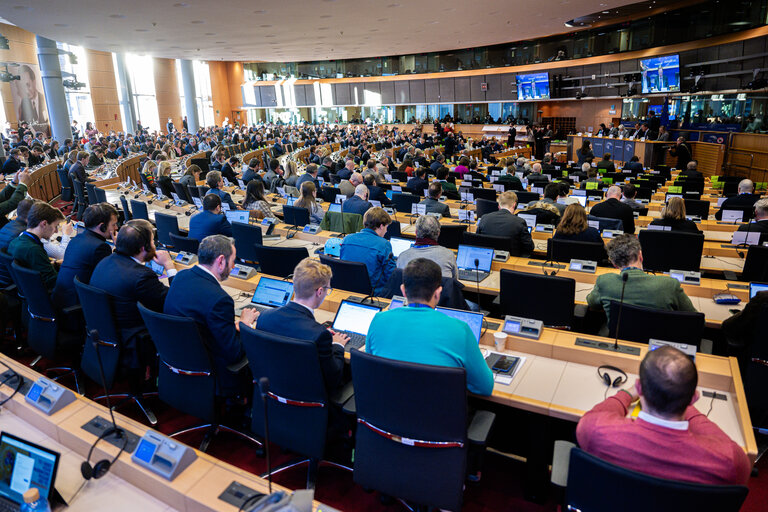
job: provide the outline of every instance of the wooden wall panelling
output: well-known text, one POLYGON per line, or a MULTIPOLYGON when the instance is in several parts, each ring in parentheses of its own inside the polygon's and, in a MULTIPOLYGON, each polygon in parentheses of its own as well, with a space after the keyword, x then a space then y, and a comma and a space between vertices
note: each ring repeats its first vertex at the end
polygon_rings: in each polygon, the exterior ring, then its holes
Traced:
POLYGON ((156 100, 160 125, 164 128, 167 123, 168 118, 171 118, 175 126, 181 129, 182 125, 182 111, 176 71, 176 61, 172 59, 159 58, 155 57, 153 60, 153 70, 155 85, 156 100))
POLYGON ((232 122, 237 121, 242 122, 246 121, 244 112, 240 119, 233 119, 233 111, 237 111, 241 110, 242 102, 242 91, 233 99, 231 95, 231 89, 229 86, 228 63, 219 61, 208 61, 208 65, 211 87, 211 97, 215 124, 221 126, 225 118, 229 118, 232 122))
MULTIPOLYGON (((119 102, 116 79, 111 53, 86 49, 86 58, 88 69, 88 79, 94 116, 94 120, 97 130, 104 132, 108 132, 112 130, 123 131, 122 117, 119 102)), ((132 127, 129 131, 133 131, 132 127)))

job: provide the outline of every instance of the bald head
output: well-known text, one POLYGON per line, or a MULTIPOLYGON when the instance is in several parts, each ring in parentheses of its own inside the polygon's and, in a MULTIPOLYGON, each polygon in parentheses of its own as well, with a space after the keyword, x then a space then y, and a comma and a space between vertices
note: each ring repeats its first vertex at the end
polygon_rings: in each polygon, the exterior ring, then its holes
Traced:
POLYGON ((743 179, 745 180, 740 181, 738 187, 738 192, 741 193, 753 193, 754 191, 754 184, 751 180, 747 179, 743 179))
POLYGON ((619 186, 615 185, 611 185, 608 189, 606 193, 606 198, 612 198, 621 199, 622 194, 622 190, 619 186))
POLYGON ((684 414, 687 407, 692 401, 698 381, 697 370, 692 360, 681 351, 670 346, 664 346, 647 353, 640 366, 639 374, 641 390, 641 394, 650 413, 662 417, 675 417, 684 414))

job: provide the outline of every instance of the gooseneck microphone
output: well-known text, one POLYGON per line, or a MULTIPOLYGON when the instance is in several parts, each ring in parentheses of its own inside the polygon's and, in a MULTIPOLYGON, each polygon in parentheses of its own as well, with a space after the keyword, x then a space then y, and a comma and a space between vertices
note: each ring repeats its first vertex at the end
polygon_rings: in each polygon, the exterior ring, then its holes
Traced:
POLYGON ((614 351, 618 351, 618 343, 619 331, 623 306, 624 294, 626 284, 628 280, 628 274, 624 271, 622 271, 621 276, 622 282, 622 286, 618 314, 616 327, 615 338, 614 351))
POLYGON ((114 432, 118 437, 122 437, 123 433, 123 430, 117 426, 112 407, 111 406, 109 391, 106 382, 103 363, 100 352, 99 334, 97 330, 93 329, 88 333, 91 335, 93 345, 96 352, 99 371, 102 386, 103 386, 105 394, 105 399, 109 410, 114 432))
POLYGON ((267 404, 269 388, 269 379, 266 377, 261 377, 258 381, 258 385, 261 397, 263 401, 264 411, 265 445, 264 443, 267 465, 268 489, 268 493, 272 495, 272 483, 270 449, 268 413, 268 404, 267 404))
POLYGON ((476 289, 478 297, 477 296, 478 303, 478 307, 480 307, 480 299, 479 278, 479 259, 475 257, 474 261, 475 269, 476 270, 475 277, 476 289))

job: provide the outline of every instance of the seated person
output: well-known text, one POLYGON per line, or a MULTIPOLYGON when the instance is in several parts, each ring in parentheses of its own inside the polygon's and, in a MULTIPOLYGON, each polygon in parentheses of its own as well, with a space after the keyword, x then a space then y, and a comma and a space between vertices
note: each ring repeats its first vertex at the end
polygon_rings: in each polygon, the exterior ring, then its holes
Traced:
MULTIPOLYGON (((768 197, 757 201, 754 205, 754 220, 749 222, 750 223, 740 225, 737 231, 744 232, 757 232, 761 233, 758 243, 762 245, 768 241, 768 197)), ((3 232, 0 229, 0 234, 3 232)))
POLYGON ((344 347, 350 338, 345 334, 333 332, 315 320, 314 311, 319 307, 330 292, 331 268, 312 258, 305 258, 296 266, 293 274, 294 298, 284 306, 264 312, 258 318, 256 328, 262 331, 307 341, 316 344, 326 390, 330 394, 343 384, 344 364, 344 347))
POLYGON ((589 170, 592 169, 591 164, 587 163, 581 164, 581 165, 579 170, 570 171, 569 176, 576 178, 581 182, 589 178, 589 170))
POLYGON ((604 244, 599 229, 589 226, 586 210, 580 204, 576 203, 567 206, 564 213, 557 226, 556 230, 553 235, 553 239, 558 239, 598 243, 604 244))
POLYGON ((305 173, 298 177, 296 181, 295 185, 298 190, 301 190, 302 185, 306 182, 310 182, 314 184, 317 191, 320 187, 320 183, 318 177, 319 170, 316 164, 309 164, 305 169, 305 173))
POLYGON ((74 282, 75 276, 83 283, 88 284, 96 265, 103 259, 112 254, 112 248, 106 240, 114 241, 117 233, 118 213, 115 207, 108 203, 98 203, 88 207, 84 212, 83 219, 86 231, 72 238, 67 246, 58 275, 52 298, 55 305, 61 309, 80 304, 74 282))
POLYGON ((391 204, 391 200, 387 197, 385 191, 381 187, 377 185, 376 178, 373 174, 369 174, 363 177, 364 185, 367 187, 369 196, 368 199, 374 201, 378 201, 383 206, 388 206, 391 204))
POLYGON ((274 212, 272 211, 265 195, 264 186, 264 182, 260 179, 251 179, 246 187, 246 193, 243 202, 243 209, 251 211, 254 210, 260 214, 260 218, 276 218, 274 212))
POLYGON ((221 167, 222 182, 225 177, 231 184, 237 184, 238 177, 234 169, 238 166, 239 162, 239 158, 233 156, 221 167))
POLYGON ((722 213, 724 210, 750 208, 756 203, 760 196, 754 193, 754 183, 748 179, 744 179, 739 182, 738 187, 738 195, 729 197, 723 202, 720 208, 715 215, 716 220, 722 220, 722 213))
POLYGON ((698 163, 696 160, 692 160, 687 163, 686 169, 681 171, 679 175, 696 178, 702 178, 703 174, 697 170, 698 163))
POLYGON ((493 374, 486 363, 473 333, 466 323, 434 310, 439 301, 442 290, 442 274, 439 265, 430 259, 418 258, 409 262, 404 269, 401 289, 407 300, 409 306, 378 313, 370 324, 366 342, 366 351, 373 355, 408 362, 441 366, 465 368, 467 387, 470 392, 486 396, 492 393, 494 382, 493 374))
POLYGON ((624 183, 626 184, 620 185, 622 190, 622 195, 621 202, 627 205, 634 210, 640 210, 646 207, 643 204, 636 201, 635 198, 637 192, 636 188, 633 184, 629 183, 624 183))
POLYGON ((344 238, 340 248, 340 260, 360 262, 366 264, 374 296, 380 296, 384 291, 393 271, 396 267, 396 262, 392 253, 392 248, 390 242, 384 238, 388 226, 391 222, 391 217, 381 207, 373 207, 366 211, 363 217, 364 228, 360 232, 348 235, 344 238))
POLYGON ((173 181, 171 177, 172 168, 170 162, 166 161, 162 161, 158 166, 158 173, 157 186, 161 189, 162 193, 165 197, 172 198, 172 194, 176 192, 173 186, 173 181))
POLYGON ((598 172, 603 173, 609 172, 612 173, 616 171, 615 166, 611 158, 612 157, 611 153, 605 153, 602 159, 597 164, 597 168, 598 172))
POLYGON ((510 256, 529 256, 535 247, 525 221, 514 214, 517 203, 517 195, 511 191, 505 191, 499 195, 498 200, 499 210, 483 215, 477 225, 476 233, 480 234, 504 237, 510 239, 510 256))
POLYGON ((663 346, 646 354, 640 365, 638 381, 595 406, 582 417, 577 426, 576 435, 581 448, 605 461, 658 478, 711 485, 746 485, 751 471, 751 464, 743 449, 738 445, 702 412, 693 405, 699 397, 697 390, 698 376, 696 367, 689 357, 672 346, 663 346), (639 398, 642 409, 636 420, 627 416, 630 406, 639 398))
POLYGON ((468 156, 464 155, 459 158, 458 164, 453 168, 453 172, 457 173, 464 180, 464 176, 470 172, 469 169, 470 160, 468 156))
POLYGON ((558 211, 560 216, 562 215, 567 205, 565 204, 558 203, 558 199, 560 196, 561 187, 560 183, 548 183, 544 189, 544 198, 539 201, 535 200, 528 203, 528 208, 532 208, 539 202, 554 206, 558 211))
POLYGON ((197 164, 193 164, 188 167, 184 173, 179 179, 179 183, 187 187, 194 187, 197 185, 197 181, 200 180, 202 170, 197 164))
POLYGON ((595 217, 618 219, 622 221, 624 232, 628 234, 635 234, 634 216, 632 208, 620 201, 622 195, 622 191, 620 187, 616 185, 612 185, 607 191, 605 195, 606 199, 591 208, 590 214, 595 217))
POLYGON ((27 215, 27 225, 25 230, 9 243, 7 251, 10 256, 25 268, 39 272, 45 288, 50 292, 56 284, 57 272, 51 262, 43 244, 42 240, 47 240, 57 232, 60 223, 65 219, 60 210, 43 201, 36 201, 31 207, 27 215))
POLYGON ((406 187, 410 192, 416 195, 423 195, 425 190, 429 187, 429 183, 426 178, 427 174, 427 168, 422 167, 416 170, 415 176, 408 179, 406 187))
POLYGON ((496 183, 505 185, 505 190, 520 191, 525 191, 525 190, 520 179, 515 173, 516 172, 513 160, 511 158, 510 163, 507 168, 506 173, 498 177, 496 183))
POLYGON ((579 188, 583 190, 587 188, 586 183, 597 183, 597 189, 601 189, 602 182, 598 175, 598 169, 590 166, 586 171, 587 175, 587 179, 580 182, 580 186, 579 188))
POLYGON ((310 224, 319 224, 323 220, 325 213, 324 209, 316 202, 316 194, 317 190, 313 182, 309 181, 305 181, 302 185, 300 191, 301 195, 295 202, 293 206, 306 208, 310 214, 310 224))
POLYGON ((81 151, 77 153, 76 160, 69 169, 68 174, 70 181, 77 180, 84 184, 87 182, 91 182, 96 181, 89 177, 85 169, 87 165, 90 155, 85 151, 81 151))
POLYGON ((753 341, 757 339, 755 335, 760 321, 763 309, 768 303, 768 291, 761 291, 748 301, 744 309, 734 314, 722 322, 722 331, 729 345, 738 352, 745 348, 749 349, 753 341))
POLYGON ((609 258, 614 267, 620 270, 620 273, 607 273, 598 276, 593 289, 587 297, 588 306, 594 310, 604 310, 609 318, 611 301, 620 301, 623 283, 621 274, 629 274, 624 289, 624 304, 656 309, 695 312, 696 310, 677 279, 669 276, 646 274, 642 269, 642 252, 640 243, 635 236, 624 234, 613 238, 606 246, 609 258))
POLYGON ((678 197, 670 197, 666 206, 662 209, 661 218, 653 220, 650 225, 670 226, 673 231, 680 231, 694 233, 700 233, 700 232, 695 222, 686 218, 686 212, 684 200, 678 197))
POLYGON ((246 169, 245 170, 242 175, 242 181, 247 185, 251 181, 258 178, 260 181, 261 179, 258 173, 259 167, 259 159, 255 157, 251 158, 246 169))
POLYGON ((29 211, 36 200, 31 198, 29 199, 22 199, 16 207, 16 218, 4 225, 0 230, 0 249, 7 249, 11 241, 17 237, 26 229, 27 223, 27 216, 29 211))
POLYGON ((447 218, 451 218, 450 209, 448 205, 439 201, 442 191, 442 185, 438 182, 432 182, 428 188, 428 197, 421 201, 419 204, 424 204, 426 213, 438 213, 447 218))
POLYGON ((534 186, 542 186, 549 182, 549 178, 542 173, 542 167, 540 163, 533 163, 532 170, 527 176, 528 183, 534 186))
POLYGON ((448 167, 442 166, 437 170, 436 176, 437 180, 441 185, 444 195, 449 199, 460 200, 460 195, 457 188, 455 184, 448 181, 447 180, 449 173, 448 167))
POLYGON ((193 267, 179 272, 168 291, 163 310, 165 314, 191 318, 198 326, 201 337, 209 351, 216 373, 218 393, 222 395, 230 395, 248 391, 249 383, 244 381, 240 386, 236 376, 226 367, 238 362, 245 356, 239 337, 239 322, 254 327, 259 314, 257 310, 247 308, 242 311, 238 324, 234 322, 235 316, 233 299, 222 287, 221 283, 227 279, 235 263, 236 251, 233 239, 220 235, 212 235, 202 240, 198 250, 198 263, 193 267))
POLYGON ((348 198, 350 198, 355 194, 355 190, 357 186, 363 184, 363 179, 360 173, 355 172, 350 175, 349 180, 344 180, 339 183, 339 193, 344 195, 348 198))
POLYGON ((439 237, 441 228, 440 222, 435 217, 429 216, 419 216, 415 223, 416 237, 414 245, 400 254, 397 260, 397 268, 404 269, 409 262, 418 258, 425 258, 433 261, 440 266, 443 277, 458 279, 458 272, 456 262, 456 254, 451 250, 445 247, 440 246, 437 241, 439 237))
POLYGON ((230 237, 232 236, 232 230, 231 225, 222 211, 221 200, 217 195, 209 193, 203 199, 203 210, 190 218, 188 238, 200 241, 208 236, 215 234, 220 234, 230 237))
POLYGON ((639 157, 635 155, 631 157, 630 161, 625 164, 622 170, 625 171, 629 171, 633 173, 642 173, 643 169, 643 165, 639 161, 639 157))
POLYGON ((217 171, 209 171, 206 176, 206 185, 210 188, 205 195, 214 194, 219 197, 222 203, 227 203, 231 211, 238 209, 230 195, 230 194, 220 189, 224 186, 221 172, 217 171))
POLYGON ((104 164, 104 148, 100 146, 94 147, 94 149, 89 158, 88 163, 88 168, 96 168, 104 164))
POLYGON ((360 184, 355 189, 355 194, 351 197, 343 202, 342 207, 342 212, 363 215, 373 206, 368 200, 368 190, 366 185, 360 184))

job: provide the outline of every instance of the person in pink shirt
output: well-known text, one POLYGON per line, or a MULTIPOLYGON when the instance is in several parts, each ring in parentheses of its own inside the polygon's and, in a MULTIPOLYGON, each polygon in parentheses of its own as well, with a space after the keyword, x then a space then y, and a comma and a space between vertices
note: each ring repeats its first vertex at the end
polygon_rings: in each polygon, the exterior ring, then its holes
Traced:
POLYGON ((595 406, 582 417, 576 428, 577 441, 582 449, 604 460, 629 469, 665 479, 713 485, 746 485, 751 469, 751 464, 743 449, 727 436, 719 427, 693 406, 698 398, 696 389, 698 377, 695 365, 686 355, 672 347, 666 346, 647 353, 640 366, 639 379, 632 388, 622 390, 595 406), (639 398, 642 409, 636 420, 626 417, 630 405, 639 398))
POLYGON ((458 165, 452 170, 459 174, 463 178, 465 174, 470 172, 469 168, 470 160, 467 156, 462 156, 459 160, 458 165))

